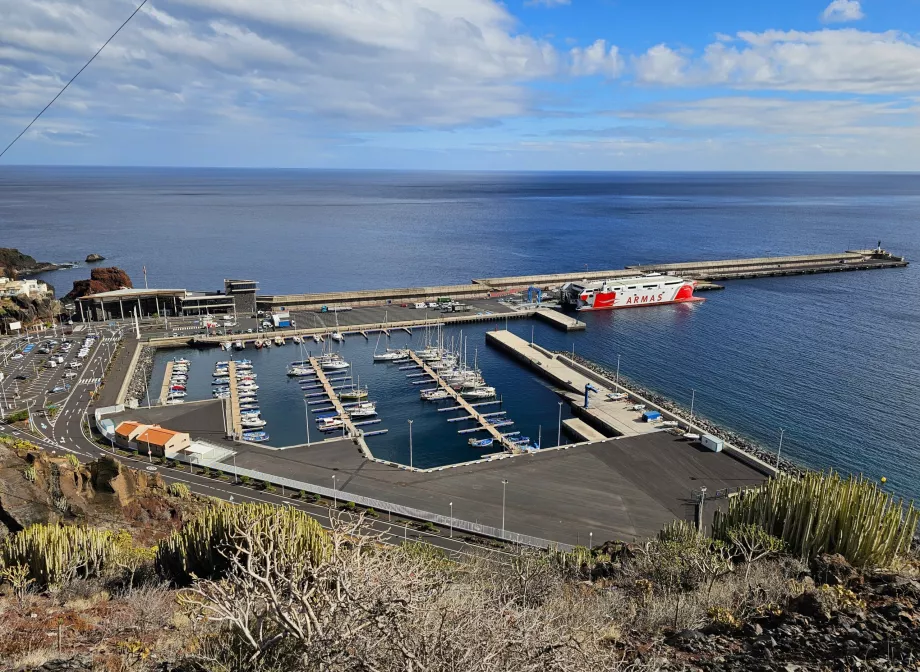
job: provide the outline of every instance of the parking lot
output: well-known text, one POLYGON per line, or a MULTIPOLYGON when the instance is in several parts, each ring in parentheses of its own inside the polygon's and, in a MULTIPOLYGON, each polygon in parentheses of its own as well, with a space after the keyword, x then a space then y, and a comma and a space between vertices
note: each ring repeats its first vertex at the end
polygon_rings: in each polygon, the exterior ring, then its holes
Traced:
POLYGON ((98 372, 86 371, 84 362, 90 362, 98 348, 114 348, 116 338, 97 336, 88 331, 67 336, 50 332, 37 338, 12 340, 4 344, 2 349, 3 359, 0 368, 5 377, 0 386, 0 395, 5 409, 21 408, 27 405, 37 408, 63 400, 74 388, 76 384, 92 384, 99 381, 103 373, 100 359, 98 372))

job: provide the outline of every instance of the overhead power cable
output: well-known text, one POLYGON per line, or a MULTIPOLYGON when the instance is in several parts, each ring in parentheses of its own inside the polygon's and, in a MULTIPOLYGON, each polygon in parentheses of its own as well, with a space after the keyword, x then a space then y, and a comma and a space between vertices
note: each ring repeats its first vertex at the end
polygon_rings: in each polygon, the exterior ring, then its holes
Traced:
POLYGON ((0 158, 15 144, 67 89, 70 85, 93 61, 102 51, 146 4, 149 0, 143 0, 131 14, 92 56, 73 76, 55 96, 51 100, 29 123, 0 153, 0 158))

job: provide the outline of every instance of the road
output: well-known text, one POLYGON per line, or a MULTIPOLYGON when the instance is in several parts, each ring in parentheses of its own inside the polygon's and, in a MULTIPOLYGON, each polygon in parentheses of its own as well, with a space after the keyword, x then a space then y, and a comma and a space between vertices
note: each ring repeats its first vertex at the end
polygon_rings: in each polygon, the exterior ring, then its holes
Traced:
MULTIPOLYGON (((38 417, 34 419, 34 434, 11 426, 5 427, 5 432, 22 439, 30 441, 50 452, 72 454, 85 463, 106 455, 114 456, 123 463, 136 469, 159 473, 167 483, 183 482, 194 493, 233 502, 253 501, 298 508, 308 513, 327 529, 331 526, 330 515, 336 515, 326 507, 232 483, 219 481, 209 477, 157 465, 142 459, 117 455, 112 448, 100 445, 92 439, 86 420, 93 409, 90 392, 95 389, 103 372, 114 356, 122 327, 107 327, 86 360, 77 378, 71 380, 72 386, 66 395, 54 395, 58 411, 54 419, 38 417)), ((394 518, 368 519, 364 522, 369 534, 378 534, 385 543, 397 544, 409 541, 426 543, 441 549, 453 556, 482 555, 482 546, 468 542, 459 535, 453 537, 451 529, 439 529, 437 534, 411 528, 412 521, 394 518)), ((32 401, 34 407, 41 407, 49 398, 47 392, 35 396, 32 401)), ((506 551, 490 549, 495 558, 511 557, 506 551)), ((74 333, 82 341, 84 334, 74 333)), ((344 517, 351 514, 338 513, 344 517)))

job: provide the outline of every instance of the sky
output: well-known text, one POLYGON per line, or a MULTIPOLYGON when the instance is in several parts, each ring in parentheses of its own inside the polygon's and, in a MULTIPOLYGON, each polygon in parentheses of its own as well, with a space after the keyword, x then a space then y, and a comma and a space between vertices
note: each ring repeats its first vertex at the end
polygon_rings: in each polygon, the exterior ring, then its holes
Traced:
MULTIPOLYGON (((0 162, 0 166, 24 164, 490 170, 799 170, 920 171, 920 0, 703 0, 323 0, 151 0, 0 162)), ((138 0, 0 0, 0 149, 15 136, 134 10, 138 0)))

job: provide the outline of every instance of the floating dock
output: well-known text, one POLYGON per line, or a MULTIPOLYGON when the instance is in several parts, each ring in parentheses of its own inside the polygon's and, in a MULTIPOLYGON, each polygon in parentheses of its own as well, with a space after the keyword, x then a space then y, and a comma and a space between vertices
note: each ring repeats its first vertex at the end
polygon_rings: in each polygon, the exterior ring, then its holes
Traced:
POLYGON ((433 370, 424 362, 422 361, 414 351, 410 350, 409 355, 412 360, 424 370, 432 379, 438 383, 438 387, 447 391, 461 409, 467 411, 469 416, 481 425, 477 430, 481 430, 488 431, 500 444, 504 445, 504 439, 495 426, 489 423, 469 402, 464 399, 433 370))
MULTIPOLYGON (((318 403, 331 403, 335 410, 343 421, 349 436, 355 435, 358 431, 342 404, 328 380, 319 363, 315 357, 311 357, 309 361, 316 374, 317 377, 325 389, 325 393, 329 399, 318 403)), ((311 404, 317 402, 307 402, 311 404)))

